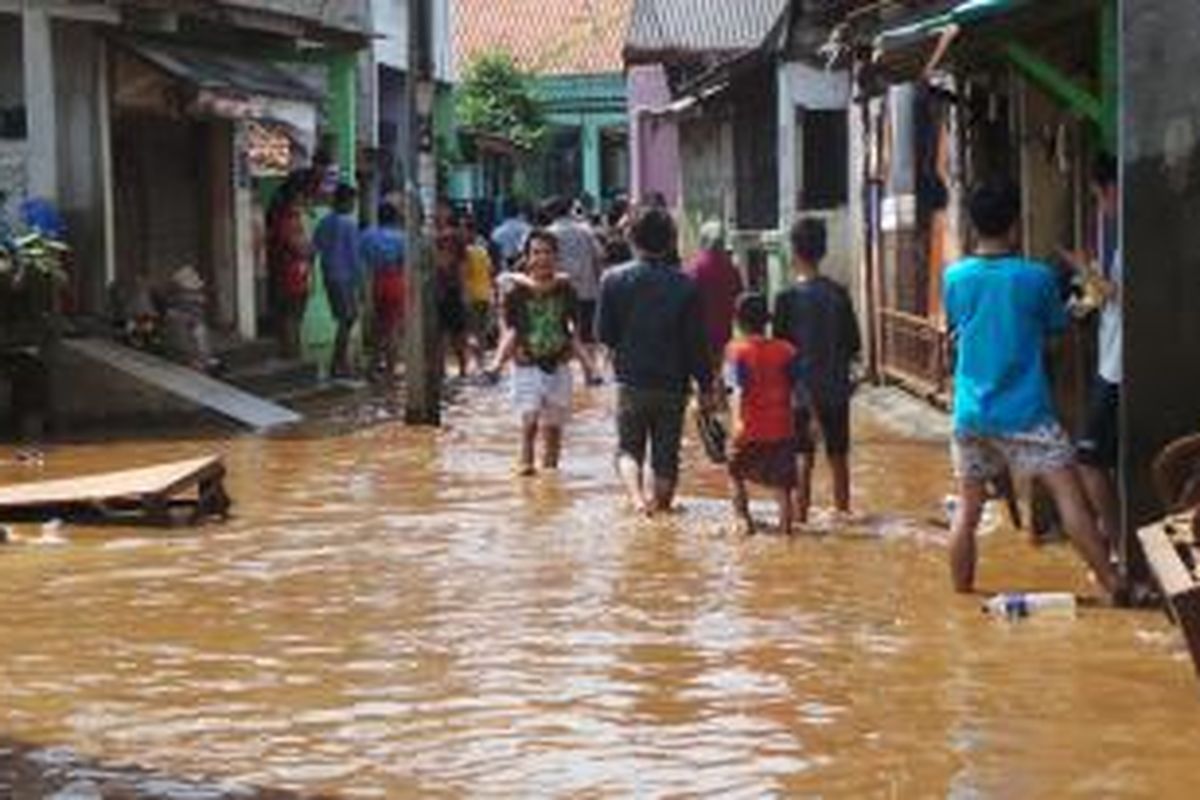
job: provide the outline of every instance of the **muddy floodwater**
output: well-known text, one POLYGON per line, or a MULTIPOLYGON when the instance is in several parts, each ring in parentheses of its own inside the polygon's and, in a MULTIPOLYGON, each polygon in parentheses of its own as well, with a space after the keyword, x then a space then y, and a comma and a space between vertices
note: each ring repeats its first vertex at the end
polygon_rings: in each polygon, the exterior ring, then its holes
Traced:
MULTIPOLYGON (((856 418, 856 503, 868 518, 815 536, 734 535, 720 474, 689 443, 681 515, 646 523, 624 513, 611 472, 610 390, 582 396, 561 472, 524 481, 511 475, 516 435, 502 390, 469 388, 454 402, 442 432, 414 432, 395 422, 318 428, 303 437, 151 440, 55 447, 41 468, 11 463, 12 449, 0 449, 0 481, 28 480, 219 451, 226 456, 237 515, 227 524, 195 530, 16 526, 17 543, 0 549, 0 765, 0 797, 37 797, 64 785, 81 797, 249 798, 257 791, 292 797, 740 797, 925 798, 1195 797, 1199 767, 1200 689, 1176 635, 1159 613, 1082 608, 1077 618, 996 622, 980 615, 979 600, 951 595, 945 565, 945 529, 937 524, 950 473, 942 443, 910 439, 862 413, 856 418)), ((1062 545, 1035 550, 1001 522, 983 541, 980 589, 1092 590, 1081 567, 1062 545)))

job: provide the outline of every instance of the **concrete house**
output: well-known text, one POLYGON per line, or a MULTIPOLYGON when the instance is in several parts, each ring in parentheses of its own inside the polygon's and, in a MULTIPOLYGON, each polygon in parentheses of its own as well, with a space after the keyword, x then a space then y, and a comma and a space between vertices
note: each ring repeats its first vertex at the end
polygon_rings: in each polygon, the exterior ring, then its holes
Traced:
POLYGON ((797 214, 818 215, 829 222, 831 250, 827 268, 833 276, 856 289, 855 240, 851 226, 851 155, 847 133, 850 84, 849 71, 828 69, 817 48, 827 33, 824 18, 786 0, 753 0, 743 3, 713 4, 692 0, 637 0, 625 48, 629 82, 633 188, 638 198, 661 194, 680 219, 686 246, 706 218, 723 219, 751 283, 773 293, 788 280, 785 233, 797 214))
POLYGON ((66 218, 75 255, 74 289, 79 313, 103 313, 107 285, 121 278, 162 276, 186 264, 196 267, 214 292, 215 325, 251 338, 256 334, 250 242, 250 191, 258 174, 287 166, 267 163, 282 151, 310 157, 321 135, 332 139, 339 163, 354 165, 354 56, 365 42, 366 19, 358 2, 325 3, 239 0, 219 3, 0 3, 0 73, 3 77, 0 171, 11 204, 23 197, 42 197, 57 203, 66 218))
POLYGON ((0 1, 0 188, 8 199, 8 217, 23 198, 40 197, 55 203, 65 219, 72 255, 69 309, 80 331, 97 329, 88 319, 103 320, 109 312, 109 287, 138 281, 161 282, 182 267, 193 267, 205 283, 212 327, 223 336, 250 341, 258 335, 259 269, 254 247, 255 201, 269 183, 295 165, 304 164, 323 143, 343 175, 353 177, 357 158, 356 54, 369 43, 366 0, 313 1, 133 2, 0 1))

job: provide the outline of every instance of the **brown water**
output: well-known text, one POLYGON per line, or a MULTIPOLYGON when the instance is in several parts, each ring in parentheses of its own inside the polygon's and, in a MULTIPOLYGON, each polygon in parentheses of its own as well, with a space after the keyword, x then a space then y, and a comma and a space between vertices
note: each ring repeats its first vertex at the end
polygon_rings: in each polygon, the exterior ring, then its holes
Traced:
MULTIPOLYGON (((159 774, 129 780, 141 797, 238 797, 237 785, 343 797, 770 796, 1015 798, 1195 796, 1200 697, 1177 636, 1157 614, 1084 609, 1076 620, 1003 623, 981 617, 977 601, 949 593, 942 530, 930 523, 949 484, 942 445, 910 441, 860 418, 855 471, 860 507, 887 513, 824 536, 740 538, 732 533, 720 475, 689 450, 683 514, 658 522, 637 521, 623 512, 609 466, 608 392, 581 399, 562 474, 521 481, 510 476, 515 439, 502 391, 472 389, 452 410, 442 433, 413 432, 394 422, 309 438, 86 445, 52 450, 45 468, 0 466, 0 481, 58 475, 220 450, 227 458, 238 517, 226 525, 191 531, 64 528, 62 544, 42 540, 35 526, 17 526, 24 543, 0 550, 0 736, 37 749, 32 760, 54 776, 103 782, 104 770, 134 763, 159 774)), ((1003 528, 984 540, 980 590, 1090 588, 1066 548, 1034 550, 1003 528)))

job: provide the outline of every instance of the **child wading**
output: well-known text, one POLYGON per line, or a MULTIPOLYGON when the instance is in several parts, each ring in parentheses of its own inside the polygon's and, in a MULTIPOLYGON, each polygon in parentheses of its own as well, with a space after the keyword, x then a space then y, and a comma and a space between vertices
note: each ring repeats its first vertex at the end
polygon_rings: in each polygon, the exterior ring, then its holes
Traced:
POLYGON ((490 372, 495 376, 510 358, 515 362, 512 384, 513 404, 522 421, 522 444, 517 468, 520 475, 529 476, 535 473, 535 446, 539 428, 544 436, 543 468, 557 470, 561 452, 563 427, 570 417, 573 390, 570 360, 583 351, 575 325, 577 298, 568 278, 557 271, 557 239, 545 230, 534 230, 527 239, 525 251, 526 275, 514 277, 504 302, 506 330, 490 372))
POLYGON ((378 210, 378 225, 363 232, 360 242, 361 256, 372 277, 372 294, 375 317, 374 325, 375 359, 374 367, 380 370, 383 380, 389 383, 394 380, 397 362, 398 340, 404 317, 406 285, 404 272, 405 266, 405 238, 398 209, 390 203, 383 203, 378 210))
POLYGON ((976 561, 976 533, 986 493, 986 482, 1001 475, 1006 463, 1014 472, 1038 475, 1052 494, 1067 533, 1106 591, 1114 594, 1119 586, 1078 477, 1073 446, 1055 416, 1043 355, 1046 338, 1064 331, 1067 318, 1056 280, 1049 267, 1020 257, 1014 251, 1020 207, 1018 188, 1006 181, 977 188, 970 200, 970 217, 980 237, 975 255, 950 266, 945 275, 943 293, 948 323, 957 348, 954 386, 952 455, 961 498, 953 522, 950 565, 954 589, 963 593, 973 591, 976 561))
POLYGON ((765 333, 769 320, 768 306, 764 295, 749 292, 738 298, 735 318, 745 338, 730 344, 727 349, 727 379, 738 393, 733 451, 729 469, 734 492, 734 507, 747 534, 755 533, 755 525, 748 508, 747 481, 771 487, 778 501, 780 530, 784 533, 792 533, 793 509, 791 495, 797 475, 794 453, 793 394, 799 375, 800 364, 794 347, 782 339, 766 337, 765 333))
POLYGON ((351 335, 359 314, 361 273, 358 221, 356 217, 357 191, 349 184, 338 184, 335 194, 332 211, 322 219, 313 235, 314 246, 320 254, 325 288, 330 308, 337 325, 334 348, 330 372, 332 377, 352 377, 354 372, 350 357, 350 345, 351 335))
POLYGON ((797 220, 790 232, 795 283, 777 296, 773 332, 791 343, 799 352, 804 372, 803 382, 808 398, 796 408, 795 426, 796 446, 799 461, 796 494, 796 516, 802 524, 808 517, 816 443, 812 431, 815 426, 820 431, 831 471, 835 509, 842 514, 850 513, 850 401, 853 390, 851 367, 861 348, 859 331, 849 293, 842 285, 820 274, 820 263, 826 256, 827 236, 824 221, 812 218, 797 220))

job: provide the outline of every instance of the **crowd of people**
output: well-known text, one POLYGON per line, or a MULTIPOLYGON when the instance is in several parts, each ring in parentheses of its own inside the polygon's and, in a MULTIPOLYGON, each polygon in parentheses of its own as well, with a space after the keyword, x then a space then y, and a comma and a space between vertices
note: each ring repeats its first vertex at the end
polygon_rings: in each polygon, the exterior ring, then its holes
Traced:
POLYGON ((266 212, 265 245, 269 313, 284 359, 300 356, 302 323, 314 291, 315 265, 321 266, 321 283, 336 330, 329 372, 333 378, 351 378, 358 374, 351 347, 353 332, 365 306, 371 309, 369 337, 373 345, 370 372, 390 381, 394 377, 397 364, 398 342, 402 329, 406 287, 405 274, 406 248, 400 204, 387 200, 377 208, 375 224, 364 228, 360 223, 358 193, 352 185, 334 182, 332 190, 327 189, 328 178, 317 168, 292 172, 277 190, 266 212), (313 215, 319 206, 327 206, 325 213, 313 215))
MULTIPOLYGON (((616 384, 616 469, 632 509, 650 516, 671 511, 679 478, 681 444, 690 396, 695 395, 701 417, 709 422, 729 406, 729 392, 738 395, 732 410, 733 435, 728 460, 735 507, 747 533, 756 529, 748 508, 747 483, 769 485, 779 498, 783 531, 808 520, 813 457, 818 438, 822 439, 835 477, 835 504, 842 513, 850 512, 849 470, 851 366, 860 353, 858 326, 847 290, 819 273, 827 244, 824 223, 812 218, 798 221, 791 234, 796 282, 776 298, 773 326, 767 296, 747 289, 728 252, 721 224, 713 221, 702 226, 699 250, 687 266, 680 262, 676 223, 663 204, 647 203, 631 210, 620 225, 625 251, 602 271, 606 247, 556 201, 527 232, 501 297, 503 335, 488 374, 495 376, 513 361, 512 400, 523 429, 516 471, 524 476, 537 473, 537 437, 543 437, 542 469, 557 469, 572 405, 572 361, 579 361, 585 379, 598 378, 602 359, 608 359, 616 384)), ((506 221, 498 230, 502 243, 511 227, 506 221)), ((726 453, 719 447, 713 458, 724 461, 726 453)))
MULTIPOLYGON (((749 505, 749 486, 767 487, 778 502, 781 531, 808 522, 816 450, 821 443, 829 466, 835 512, 850 515, 851 400, 860 350, 859 326, 848 290, 820 272, 828 245, 825 224, 817 218, 798 218, 789 231, 793 282, 772 297, 747 286, 729 254, 719 221, 701 227, 698 252, 683 265, 675 221, 659 197, 632 206, 617 202, 604 217, 590 217, 580 202, 555 197, 535 208, 508 203, 501 220, 485 237, 473 216, 439 202, 434 219, 437 317, 444 343, 461 376, 475 374, 494 383, 511 363, 511 400, 521 431, 515 471, 523 477, 559 468, 575 390, 574 361, 587 384, 601 384, 608 369, 616 382, 616 470, 632 509, 649 516, 671 511, 679 479, 681 441, 692 396, 710 457, 727 465, 734 513, 747 534, 757 530, 749 505), (721 441, 725 411, 732 429, 727 449, 721 441)), ((974 589, 975 533, 990 484, 1014 471, 1038 476, 1054 498, 1065 530, 1106 592, 1122 591, 1105 543, 1115 535, 1115 500, 1110 479, 1115 453, 1118 346, 1119 255, 1111 241, 1100 242, 1105 275, 1095 281, 1102 309, 1101 370, 1084 436, 1073 443, 1055 417, 1043 354, 1045 339, 1063 329, 1068 311, 1062 276, 1086 274, 1082 255, 1064 254, 1072 265, 1064 272, 1016 256, 1019 194, 1010 183, 989 183, 975 191, 968 207, 979 245, 975 254, 946 269, 943 304, 956 351, 952 454, 959 499, 952 524, 950 575, 958 592, 974 589)), ((405 300, 405 247, 399 207, 386 202, 378 211, 378 224, 360 232, 353 187, 337 186, 331 209, 308 237, 298 209, 313 179, 302 175, 282 187, 268 216, 269 265, 283 352, 294 354, 315 255, 320 259, 328 302, 338 326, 330 373, 354 374, 347 345, 364 297, 371 297, 375 369, 392 378, 405 300)), ((1100 166, 1095 179, 1101 210, 1112 217, 1115 171, 1100 166)))

